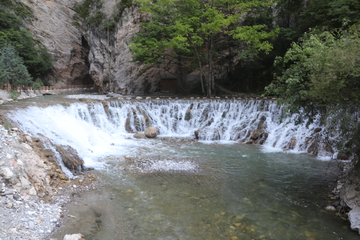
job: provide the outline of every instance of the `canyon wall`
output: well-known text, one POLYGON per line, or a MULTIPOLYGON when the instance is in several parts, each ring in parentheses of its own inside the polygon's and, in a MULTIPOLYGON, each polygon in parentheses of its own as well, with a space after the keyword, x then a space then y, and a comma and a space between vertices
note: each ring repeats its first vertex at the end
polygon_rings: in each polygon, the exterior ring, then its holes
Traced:
MULTIPOLYGON (((85 0, 32 0, 34 1, 20 0, 25 4, 29 6, 33 11, 35 18, 26 22, 25 26, 33 35, 35 39, 39 40, 42 44, 46 46, 54 59, 53 70, 48 74, 47 79, 52 85, 65 85, 94 84, 100 92, 111 91, 123 94, 144 93, 153 92, 159 90, 160 84, 159 70, 155 69, 149 71, 143 75, 138 74, 144 69, 139 63, 131 62, 131 54, 128 48, 130 39, 140 28, 139 23, 141 15, 135 6, 126 7, 115 24, 115 28, 112 32, 104 30, 101 24, 97 26, 87 22, 82 22, 78 25, 74 23, 75 6, 82 4, 85 0)), ((112 0, 108 1, 104 1, 101 8, 95 8, 95 3, 101 3, 101 1, 93 1, 89 8, 90 15, 95 13, 91 11, 101 11, 104 17, 102 23, 114 15, 118 9, 119 0, 112 0)))

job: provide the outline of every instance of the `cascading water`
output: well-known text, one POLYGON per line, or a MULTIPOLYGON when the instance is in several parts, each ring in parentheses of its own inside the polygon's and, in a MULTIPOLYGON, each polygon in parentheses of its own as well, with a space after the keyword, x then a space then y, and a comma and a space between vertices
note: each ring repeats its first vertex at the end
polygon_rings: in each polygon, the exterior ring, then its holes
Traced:
POLYGON ((332 157, 334 150, 324 141, 328 136, 318 117, 310 126, 294 124, 295 116, 280 120, 282 110, 272 101, 236 100, 151 100, 147 101, 114 101, 90 103, 74 103, 67 106, 55 105, 44 108, 30 107, 9 112, 7 117, 16 123, 21 130, 30 135, 47 137, 55 145, 68 145, 77 150, 87 167, 94 167, 106 180, 106 185, 100 189, 84 193, 83 199, 78 199, 69 207, 71 215, 80 216, 69 221, 61 235, 53 236, 62 240, 64 233, 79 232, 84 234, 86 239, 287 239, 359 239, 357 234, 343 228, 349 228, 344 221, 323 210, 328 203, 329 185, 336 178, 327 172, 328 168, 336 172, 336 166, 304 154, 283 154, 283 150, 288 149, 294 152, 313 152, 320 156, 332 157), (149 126, 155 126, 161 135, 156 139, 136 139, 132 137, 134 131, 143 131, 149 126), (244 143, 259 143, 264 147, 237 143, 238 140, 244 143), (133 170, 140 165, 144 171, 133 170), (200 141, 192 141, 196 134, 200 141), (153 168, 162 169, 154 172, 153 168), (99 220, 104 227, 99 227, 99 220))
POLYGON ((67 107, 57 105, 44 108, 31 107, 10 113, 9 117, 19 125, 26 133, 36 136, 40 133, 50 139, 56 144, 73 146, 88 165, 94 166, 94 157, 115 154, 119 154, 119 148, 135 143, 124 139, 130 135, 126 131, 143 131, 150 125, 156 127, 162 137, 194 137, 194 132, 198 130, 198 139, 205 141, 219 140, 224 141, 231 141, 240 140, 247 142, 252 139, 256 141, 263 137, 262 145, 269 151, 276 150, 291 150, 295 152, 315 152, 318 156, 331 157, 335 154, 332 147, 321 142, 325 137, 324 130, 320 129, 319 117, 310 125, 300 124, 294 125, 296 116, 291 116, 280 123, 281 109, 272 101, 222 100, 191 101, 183 100, 176 101, 166 100, 158 100, 156 101, 110 101, 105 104, 99 102, 88 105, 84 103, 74 103, 67 107), (257 131, 259 136, 252 135, 257 131))

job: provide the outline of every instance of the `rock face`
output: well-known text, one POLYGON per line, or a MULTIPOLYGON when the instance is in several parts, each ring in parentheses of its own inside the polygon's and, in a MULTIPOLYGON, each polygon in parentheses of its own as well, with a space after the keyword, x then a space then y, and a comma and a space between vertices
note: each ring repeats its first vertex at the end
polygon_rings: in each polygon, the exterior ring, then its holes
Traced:
POLYGON ((151 126, 147 128, 145 132, 146 133, 144 133, 147 138, 155 138, 157 135, 157 129, 154 127, 151 126))
POLYGON ((53 70, 47 77, 50 82, 54 85, 87 84, 92 82, 88 74, 88 68, 86 56, 86 50, 83 45, 81 31, 72 25, 74 12, 72 9, 76 4, 83 2, 83 0, 68 0, 62 1, 60 0, 50 1, 35 0, 35 1, 20 0, 25 4, 29 6, 33 11, 35 19, 26 24, 26 28, 32 33, 35 38, 48 48, 54 60, 53 70))
MULTIPOLYGON (((129 50, 129 42, 134 34, 140 30, 140 20, 142 16, 135 6, 131 6, 123 11, 120 21, 116 23, 116 28, 114 32, 108 34, 105 30, 100 27, 95 28, 84 25, 84 35, 88 42, 90 51, 89 58, 90 67, 89 72, 97 87, 105 91, 112 91, 122 94, 145 93, 152 92, 159 89, 160 79, 157 70, 148 71, 146 75, 139 76, 140 71, 144 69, 140 63, 132 62, 131 54, 129 50)), ((101 10, 108 18, 115 13, 117 4, 121 1, 107 1, 101 10)))
MULTIPOLYGON (((32 1, 24 0, 20 0, 25 4, 29 6, 33 11, 35 18, 26 24, 26 28, 32 33, 35 38, 48 48, 52 56, 55 61, 53 70, 47 77, 51 84, 56 85, 83 85, 95 84, 98 90, 103 91, 111 91, 122 94, 145 93, 152 92, 158 90, 160 85, 160 77, 156 69, 150 70, 146 74, 139 77, 139 73, 144 69, 140 63, 131 62, 131 55, 129 49, 129 41, 134 34, 140 30, 139 22, 142 16, 135 6, 124 9, 119 21, 115 23, 116 26, 114 31, 108 32, 102 28, 102 23, 97 26, 91 26, 86 23, 80 23, 83 27, 77 27, 73 25, 74 7, 84 2, 86 0, 58 0, 48 1, 36 0, 32 1)), ((97 11, 101 11, 104 15, 106 19, 112 19, 112 15, 116 15, 119 11, 117 7, 121 0, 116 0, 106 1, 102 0, 102 6, 100 10, 95 8, 95 4, 90 4, 90 15, 97 11)))

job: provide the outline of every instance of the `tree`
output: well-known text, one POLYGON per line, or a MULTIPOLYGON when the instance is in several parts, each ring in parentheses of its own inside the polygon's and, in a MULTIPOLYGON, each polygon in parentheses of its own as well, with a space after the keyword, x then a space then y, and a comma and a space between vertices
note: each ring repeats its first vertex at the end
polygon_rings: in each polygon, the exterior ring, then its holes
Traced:
POLYGON ((226 56, 249 59, 261 51, 268 53, 272 48, 272 45, 266 40, 276 36, 276 31, 266 31, 266 25, 241 26, 241 20, 251 9, 261 6, 269 6, 273 3, 269 1, 213 0, 185 0, 181 1, 167 0, 158 1, 152 0, 137 0, 140 5, 140 9, 145 15, 144 19, 141 24, 142 30, 132 40, 130 46, 133 56, 133 61, 139 61, 149 67, 156 65, 163 66, 170 63, 178 66, 178 75, 182 76, 182 68, 198 68, 200 72, 200 78, 203 94, 205 91, 204 87, 206 85, 207 95, 211 96, 214 90, 215 84, 215 69, 219 61, 226 56))
POLYGON ((289 113, 300 113, 303 118, 311 121, 315 114, 322 114, 323 118, 327 120, 328 129, 334 132, 342 132, 342 146, 352 150, 359 156, 360 154, 360 118, 359 114, 360 90, 360 25, 354 25, 348 30, 341 30, 333 32, 326 31, 319 34, 314 33, 306 34, 300 43, 293 43, 291 48, 289 48, 284 57, 277 57, 275 64, 282 70, 280 75, 276 76, 276 80, 266 88, 266 94, 279 96, 278 102, 286 105, 285 109, 289 109, 289 113))
POLYGON ((53 61, 51 56, 48 52, 47 49, 34 39, 28 31, 22 28, 22 22, 13 14, 1 8, 0 11, 0 48, 4 47, 10 44, 14 47, 19 54, 32 77, 35 79, 41 76, 50 70, 52 66, 53 61))
POLYGON ((0 49, 0 84, 9 84, 15 87, 19 85, 25 85, 27 86, 31 84, 31 77, 26 68, 21 57, 17 53, 14 47, 10 45, 8 45, 0 49))

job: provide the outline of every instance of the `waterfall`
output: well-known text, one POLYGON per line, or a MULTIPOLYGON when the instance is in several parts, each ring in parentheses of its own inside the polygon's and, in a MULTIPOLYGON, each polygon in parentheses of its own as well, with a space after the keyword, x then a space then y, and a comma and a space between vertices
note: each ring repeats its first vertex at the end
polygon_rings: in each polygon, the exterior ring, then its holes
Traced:
POLYGON ((95 166, 99 163, 93 159, 110 155, 125 154, 131 151, 131 147, 139 145, 139 141, 133 140, 131 132, 137 131, 142 132, 149 126, 153 126, 158 129, 160 137, 196 137, 202 141, 239 141, 243 143, 249 143, 262 144, 265 151, 275 151, 310 152, 322 157, 336 157, 334 138, 331 140, 324 127, 320 125, 320 119, 319 115, 309 126, 302 124, 294 125, 296 115, 288 117, 280 122, 282 109, 271 101, 255 100, 147 100, 145 101, 119 101, 97 102, 88 104, 84 103, 73 103, 68 106, 56 105, 44 108, 32 107, 12 111, 8 114, 8 118, 15 122, 25 133, 35 136, 44 135, 54 143, 60 145, 69 145, 76 149, 84 160, 87 166, 95 166))

